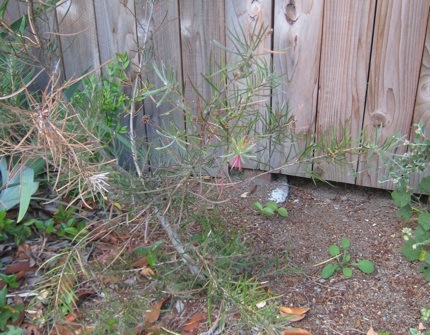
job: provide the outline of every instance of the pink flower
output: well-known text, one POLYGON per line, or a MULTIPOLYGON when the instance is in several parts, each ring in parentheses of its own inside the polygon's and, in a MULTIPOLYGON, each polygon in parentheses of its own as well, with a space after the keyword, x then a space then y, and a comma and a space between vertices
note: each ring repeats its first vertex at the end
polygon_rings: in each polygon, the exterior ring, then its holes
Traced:
POLYGON ((238 155, 232 160, 231 164, 231 168, 234 169, 236 169, 240 171, 242 168, 242 160, 240 155, 238 155))

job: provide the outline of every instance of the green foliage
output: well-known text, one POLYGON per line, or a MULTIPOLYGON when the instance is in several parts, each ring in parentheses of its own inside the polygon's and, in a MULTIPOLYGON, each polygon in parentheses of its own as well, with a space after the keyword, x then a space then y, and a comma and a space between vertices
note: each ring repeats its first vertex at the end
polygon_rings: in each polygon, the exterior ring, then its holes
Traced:
POLYGON ((0 214, 0 240, 5 241, 7 240, 9 235, 13 236, 16 244, 19 244, 29 238, 31 234, 31 229, 25 225, 19 224, 14 220, 6 218, 6 211, 1 209, 0 214))
MULTIPOLYGON (((7 296, 7 286, 4 286, 0 291, 0 331, 5 331, 6 329, 6 325, 9 321, 11 322, 15 322, 23 311, 23 306, 21 305, 15 305, 13 306, 9 305, 8 306, 6 294, 7 296)), ((7 334, 11 331, 10 327, 7 334)))
MULTIPOLYGON (((60 207, 58 212, 53 217, 54 222, 59 225, 57 229, 57 235, 63 237, 71 239, 80 238, 85 236, 90 232, 86 228, 86 222, 82 220, 78 220, 73 214, 72 209, 67 210, 61 207, 60 207)), ((49 222, 48 226, 52 225, 49 222)))
POLYGON ((329 278, 339 271, 342 270, 343 275, 348 278, 353 276, 353 270, 351 266, 357 268, 364 273, 369 274, 373 273, 375 269, 374 267, 374 263, 368 260, 359 260, 355 263, 351 263, 351 256, 348 249, 350 248, 350 241, 344 236, 340 242, 340 246, 334 244, 329 247, 329 253, 332 257, 329 261, 334 260, 337 262, 330 262, 323 267, 322 272, 322 277, 326 279, 329 278))
POLYGON ((269 216, 272 216, 276 214, 276 213, 283 217, 288 217, 288 210, 283 207, 279 207, 277 203, 273 201, 268 201, 264 206, 259 202, 254 202, 253 204, 253 208, 258 211, 262 214, 269 216))
MULTIPOLYGON (((404 257, 410 262, 419 261, 423 263, 419 266, 419 270, 427 281, 430 281, 430 255, 428 254, 430 243, 430 214, 429 207, 422 202, 419 195, 415 195, 409 184, 412 175, 425 172, 429 168, 430 154, 430 138, 428 140, 423 123, 413 125, 415 134, 412 141, 406 140, 400 136, 394 137, 394 141, 397 145, 397 148, 404 147, 406 152, 402 154, 385 154, 384 161, 387 165, 388 174, 385 179, 394 183, 396 187, 391 194, 395 205, 399 208, 397 213, 402 220, 412 223, 411 226, 403 229, 404 238, 405 242, 401 250, 404 257)), ((430 194, 430 176, 425 176, 420 179, 418 186, 418 190, 424 194, 430 194)))
POLYGON ((75 91, 71 98, 72 105, 80 110, 88 108, 92 109, 92 112, 96 111, 100 122, 98 126, 100 129, 100 138, 106 143, 110 143, 115 138, 115 134, 125 134, 127 130, 126 126, 121 126, 121 118, 128 112, 130 101, 129 95, 125 93, 125 88, 129 86, 126 72, 130 65, 130 61, 126 52, 123 54, 116 54, 116 59, 105 67, 106 75, 100 79, 95 75, 88 76, 82 80, 83 89, 75 91))
MULTIPOLYGON (((1 158, 0 161, 1 185, 0 186, 0 210, 8 210, 18 204, 21 206, 19 206, 18 223, 22 220, 28 209, 32 195, 36 192, 39 186, 39 183, 34 181, 35 173, 35 169, 30 166, 25 166, 17 165, 9 171, 7 162, 5 158, 1 158)), ((32 166, 40 169, 41 165, 36 161, 32 166)))
POLYGON ((142 256, 146 256, 148 263, 148 265, 153 266, 155 266, 158 262, 158 258, 157 254, 159 253, 163 243, 162 241, 157 241, 146 247, 139 247, 133 250, 136 253, 142 256))

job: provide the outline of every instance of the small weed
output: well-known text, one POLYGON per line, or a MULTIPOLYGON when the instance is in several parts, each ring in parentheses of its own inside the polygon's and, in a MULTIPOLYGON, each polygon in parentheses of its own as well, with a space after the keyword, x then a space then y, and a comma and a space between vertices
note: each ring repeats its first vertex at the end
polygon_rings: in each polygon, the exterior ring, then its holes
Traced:
POLYGON ((355 263, 351 263, 351 256, 348 250, 350 247, 350 240, 344 237, 341 241, 339 246, 334 244, 329 247, 329 253, 332 257, 327 261, 323 263, 330 262, 322 269, 322 277, 325 279, 329 278, 337 272, 341 270, 344 276, 349 278, 353 276, 353 271, 352 266, 357 268, 364 273, 369 274, 374 273, 374 263, 368 260, 360 260, 355 263), (335 260, 337 262, 331 262, 329 261, 335 260))
POLYGON ((268 216, 272 216, 276 214, 276 213, 283 217, 288 217, 288 210, 283 207, 279 207, 277 203, 273 201, 268 201, 264 206, 259 202, 254 202, 253 204, 253 208, 263 214, 268 216))

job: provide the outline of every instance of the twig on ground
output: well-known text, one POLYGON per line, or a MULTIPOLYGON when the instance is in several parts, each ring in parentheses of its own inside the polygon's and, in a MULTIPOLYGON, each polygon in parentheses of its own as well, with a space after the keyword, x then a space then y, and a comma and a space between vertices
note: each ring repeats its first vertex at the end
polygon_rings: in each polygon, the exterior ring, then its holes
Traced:
POLYGON ((197 276, 198 279, 204 279, 204 277, 195 259, 194 259, 186 252, 182 242, 178 234, 169 222, 160 212, 156 207, 156 215, 161 224, 163 228, 166 232, 170 241, 175 249, 184 261, 187 266, 192 274, 197 276))

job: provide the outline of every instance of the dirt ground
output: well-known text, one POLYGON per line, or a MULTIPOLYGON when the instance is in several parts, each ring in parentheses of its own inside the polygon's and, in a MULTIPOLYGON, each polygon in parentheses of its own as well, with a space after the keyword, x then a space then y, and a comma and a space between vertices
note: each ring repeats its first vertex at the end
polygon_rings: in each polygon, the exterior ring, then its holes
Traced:
POLYGON ((417 328, 420 321, 420 308, 430 306, 429 285, 418 272, 418 265, 409 263, 401 254, 401 248, 403 243, 401 229, 405 226, 397 216, 395 207, 388 191, 337 184, 333 186, 322 184, 315 185, 311 180, 288 177, 289 196, 283 206, 288 209, 289 215, 286 219, 279 216, 267 217, 253 210, 252 203, 256 201, 266 202, 273 189, 285 185, 285 179, 269 182, 269 178, 258 178, 250 182, 246 182, 224 194, 229 201, 221 207, 225 222, 243 225, 248 239, 252 240, 255 253, 267 253, 280 254, 289 249, 288 261, 303 271, 302 273, 261 278, 268 280, 267 284, 272 292, 281 295, 285 306, 306 307, 311 308, 304 320, 297 322, 295 326, 311 331, 313 335, 358 334, 367 334, 371 326, 378 332, 388 332, 392 335, 409 334, 409 328, 417 328), (368 259, 374 262, 376 269, 373 274, 367 275, 355 269, 353 278, 345 278, 340 272, 326 280, 321 277, 322 266, 313 266, 330 258, 328 251, 329 246, 340 241, 343 237, 347 237, 351 242, 350 252, 353 260, 368 259), (240 196, 245 192, 251 192, 246 198, 240 196))

